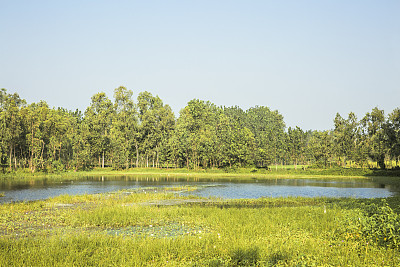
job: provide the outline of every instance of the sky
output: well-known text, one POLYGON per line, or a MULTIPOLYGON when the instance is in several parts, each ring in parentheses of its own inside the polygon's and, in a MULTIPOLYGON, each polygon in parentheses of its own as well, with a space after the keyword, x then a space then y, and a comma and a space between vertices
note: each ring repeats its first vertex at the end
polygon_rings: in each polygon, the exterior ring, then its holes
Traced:
POLYGON ((238 106, 245 110, 255 106, 266 106, 281 113, 288 128, 298 126, 305 130, 328 130, 333 128, 333 120, 337 112, 345 117, 352 111, 360 119, 375 107, 385 110, 386 115, 400 106, 400 1, 340 0, 300 0, 286 1, 251 0, 135 1, 86 1, 0 0, 0 88, 5 88, 10 93, 16 92, 29 103, 45 100, 51 107, 63 107, 70 110, 80 109, 83 113, 89 105, 94 94, 104 91, 111 100, 114 89, 122 85, 133 91, 135 98, 139 92, 149 91, 171 106, 176 116, 192 98, 209 101, 219 106, 238 106))

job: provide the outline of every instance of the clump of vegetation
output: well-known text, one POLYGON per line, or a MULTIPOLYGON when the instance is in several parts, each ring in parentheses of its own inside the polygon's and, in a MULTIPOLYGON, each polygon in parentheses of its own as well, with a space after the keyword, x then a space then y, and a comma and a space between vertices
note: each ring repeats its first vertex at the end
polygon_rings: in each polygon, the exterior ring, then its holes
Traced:
POLYGON ((231 264, 234 266, 255 266, 258 262, 260 256, 259 255, 259 251, 258 247, 252 248, 254 247, 247 248, 243 248, 239 247, 241 248, 237 248, 232 251, 231 252, 231 264))
POLYGON ((383 199, 380 204, 372 203, 369 204, 361 203, 358 209, 346 220, 347 226, 342 234, 346 239, 363 240, 367 243, 396 249, 400 248, 400 215, 393 210, 389 205, 386 200, 383 199))

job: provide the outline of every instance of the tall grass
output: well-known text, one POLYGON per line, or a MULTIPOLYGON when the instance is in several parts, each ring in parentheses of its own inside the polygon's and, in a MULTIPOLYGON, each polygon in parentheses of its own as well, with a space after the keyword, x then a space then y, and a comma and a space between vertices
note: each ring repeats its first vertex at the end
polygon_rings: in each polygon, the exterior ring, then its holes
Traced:
MULTIPOLYGON (((44 201, 5 204, 0 206, 0 266, 250 266, 369 266, 384 265, 395 266, 400 264, 398 249, 369 241, 369 237, 361 235, 357 238, 348 238, 349 234, 355 234, 350 226, 358 226, 355 219, 361 216, 366 219, 369 215, 362 210, 363 205, 369 207, 373 204, 378 208, 388 206, 384 203, 361 203, 363 200, 315 198, 288 198, 202 202, 190 202, 183 204, 170 206, 161 204, 173 199, 187 200, 171 193, 157 193, 151 194, 122 192, 118 194, 111 194, 76 196, 62 196, 44 201)), ((391 203, 398 203, 395 198, 391 203)))

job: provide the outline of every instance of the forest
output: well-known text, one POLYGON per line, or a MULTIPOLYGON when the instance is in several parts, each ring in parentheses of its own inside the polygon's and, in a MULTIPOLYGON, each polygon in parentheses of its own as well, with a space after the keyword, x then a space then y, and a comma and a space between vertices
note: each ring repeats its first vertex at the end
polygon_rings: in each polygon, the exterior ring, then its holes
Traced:
POLYGON ((195 99, 189 101, 176 118, 171 108, 158 97, 146 91, 139 93, 137 99, 133 99, 133 92, 122 86, 114 90, 113 101, 103 92, 93 95, 90 104, 83 113, 79 110, 71 111, 61 108, 52 108, 44 101, 29 104, 16 93, 10 95, 5 88, 0 90, 0 158, 3 172, 13 172, 18 170, 52 172, 91 169, 95 167, 111 167, 115 169, 125 169, 139 167, 204 169, 211 168, 236 168, 241 167, 272 168, 277 165, 312 166, 327 168, 339 166, 344 167, 373 168, 398 168, 400 156, 400 108, 395 109, 387 115, 378 108, 374 108, 359 120, 354 113, 349 113, 346 118, 337 113, 333 121, 333 129, 322 131, 286 127, 283 116, 276 110, 272 110, 265 106, 256 106, 243 111, 239 106, 221 107, 207 101, 195 99))

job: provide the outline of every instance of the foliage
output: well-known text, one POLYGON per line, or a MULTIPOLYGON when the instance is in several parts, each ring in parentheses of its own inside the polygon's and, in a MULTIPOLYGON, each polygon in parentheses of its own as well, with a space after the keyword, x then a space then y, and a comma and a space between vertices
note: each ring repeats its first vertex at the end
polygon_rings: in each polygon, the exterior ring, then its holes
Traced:
POLYGON ((400 249, 400 215, 393 210, 384 199, 378 204, 375 203, 367 204, 362 203, 359 207, 359 209, 346 220, 348 225, 345 230, 345 237, 357 240, 362 239, 369 243, 392 248, 400 249))
POLYGON ((338 166, 349 168, 399 168, 400 150, 400 110, 396 109, 386 116, 383 110, 375 108, 360 120, 351 112, 346 120, 338 113, 334 120, 334 129, 322 131, 305 131, 297 127, 287 129, 282 115, 276 110, 272 110, 265 106, 257 106, 244 110, 238 107, 219 107, 208 101, 193 99, 181 110, 177 119, 170 106, 163 103, 161 99, 147 91, 139 93, 135 102, 132 90, 120 86, 114 90, 114 101, 110 99, 102 92, 93 95, 90 104, 83 114, 78 110, 73 112, 60 108, 50 108, 45 101, 28 104, 16 94, 10 94, 4 89, 0 89, 0 164, 3 173, 16 173, 26 169, 32 173, 74 171, 111 167, 116 170, 127 170, 133 168, 184 168, 198 170, 221 169, 232 174, 242 167, 280 171, 281 166, 293 165, 296 171, 298 166, 315 166, 319 168, 334 168, 338 166))

